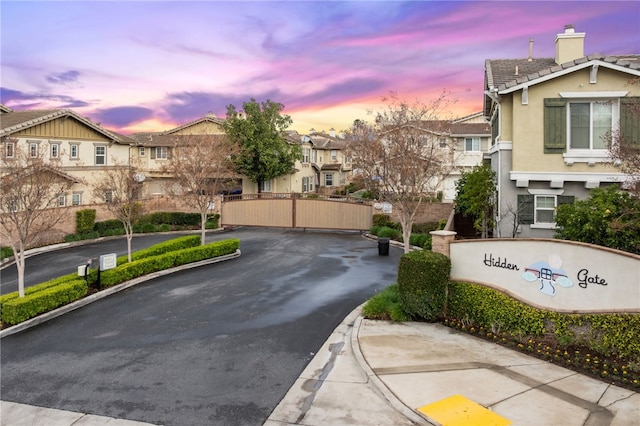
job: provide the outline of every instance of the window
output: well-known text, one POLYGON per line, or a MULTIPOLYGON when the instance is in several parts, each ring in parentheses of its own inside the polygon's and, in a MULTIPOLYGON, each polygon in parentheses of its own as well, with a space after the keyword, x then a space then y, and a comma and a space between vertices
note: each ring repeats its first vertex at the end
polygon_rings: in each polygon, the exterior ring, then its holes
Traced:
POLYGON ((313 163, 316 163, 317 161, 317 151, 313 149, 312 148, 311 153, 312 158, 311 158, 313 163))
POLYGON ((58 158, 59 156, 60 145, 56 143, 52 143, 54 144, 50 144, 50 157, 53 158, 58 158))
POLYGON ((139 156, 143 157, 144 155, 145 157, 145 147, 139 147, 139 156))
POLYGON ((302 148, 302 162, 305 163, 309 163, 310 157, 310 149, 308 148, 302 148))
POLYGON ((447 146, 446 139, 444 138, 439 138, 439 147, 442 148, 446 148, 447 146))
POLYGON ((478 137, 469 137, 465 138, 465 151, 470 152, 476 152, 480 151, 480 138, 478 137))
POLYGON ((79 158, 79 145, 77 144, 70 144, 70 157, 71 159, 75 159, 79 158))
POLYGON ((569 131, 570 149, 581 149, 602 150, 606 149, 606 142, 605 138, 606 134, 612 130, 613 115, 611 102, 603 101, 595 101, 593 102, 573 102, 569 103, 569 131))
POLYGON ((158 159, 166 159, 168 158, 167 151, 167 147, 156 147, 155 150, 155 158, 158 159))
POLYGON ((8 158, 14 158, 15 152, 15 146, 13 142, 6 142, 5 147, 5 157, 8 158))
POLYGON ((8 201, 8 208, 10 212, 14 213, 18 211, 19 206, 19 202, 17 197, 14 197, 8 201))
POLYGON ((82 194, 80 193, 73 193, 72 196, 72 205, 76 206, 81 205, 82 199, 82 194))
POLYGON ((38 143, 30 143, 29 146, 29 156, 32 158, 34 158, 38 156, 38 143))
POLYGON ((592 93, 593 99, 581 99, 579 93, 561 92, 562 98, 544 100, 544 154, 563 154, 564 161, 568 165, 578 162, 593 164, 609 161, 606 135, 614 130, 614 123, 620 122, 624 115, 625 103, 634 98, 616 98, 617 92, 592 93))
POLYGON ((325 174, 325 186, 329 187, 332 186, 333 186, 333 175, 332 173, 329 173, 325 174))
POLYGON ((272 181, 270 180, 266 180, 268 181, 262 181, 261 184, 260 188, 261 192, 271 192, 272 190, 272 181))
POLYGON ((106 163, 106 147, 104 146, 96 146, 95 149, 95 165, 105 165, 106 163))
POLYGON ((555 210, 556 204, 556 196, 535 196, 535 223, 554 223, 555 210))
POLYGON ((337 150, 331 150, 331 161, 336 161, 337 159, 337 150))
POLYGON ((313 191, 313 185, 314 177, 312 176, 305 176, 307 177, 302 177, 302 192, 304 193, 313 191))
POLYGON ((534 227, 537 225, 550 228, 555 225, 555 212, 558 205, 574 203, 574 196, 568 196, 548 194, 541 195, 527 194, 517 196, 518 206, 518 223, 531 225, 534 227))
POLYGON ((66 196, 65 194, 61 194, 59 195, 58 196, 58 207, 62 207, 66 206, 66 196))
POLYGON ((111 203, 113 200, 113 192, 111 191, 106 191, 104 195, 104 199, 105 203, 111 203))

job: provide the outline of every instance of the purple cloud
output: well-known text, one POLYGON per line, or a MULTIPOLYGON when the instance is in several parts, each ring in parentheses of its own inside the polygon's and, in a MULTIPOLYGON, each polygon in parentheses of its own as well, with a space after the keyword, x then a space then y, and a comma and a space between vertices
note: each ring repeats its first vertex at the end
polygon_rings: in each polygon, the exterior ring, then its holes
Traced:
POLYGON ((155 112, 153 109, 136 106, 124 106, 120 107, 99 109, 92 113, 94 121, 100 122, 102 125, 107 127, 112 126, 118 128, 124 127, 152 118, 155 112))
POLYGON ((70 70, 65 72, 59 73, 52 73, 45 77, 48 82, 55 84, 63 84, 74 83, 78 81, 78 77, 80 76, 80 72, 75 70, 70 70))
POLYGON ((13 105, 24 105, 28 103, 32 109, 36 105, 40 108, 49 108, 54 109, 63 108, 80 108, 92 105, 88 102, 64 95, 52 94, 41 92, 32 93, 9 89, 10 88, 0 87, 0 103, 10 106, 13 105))

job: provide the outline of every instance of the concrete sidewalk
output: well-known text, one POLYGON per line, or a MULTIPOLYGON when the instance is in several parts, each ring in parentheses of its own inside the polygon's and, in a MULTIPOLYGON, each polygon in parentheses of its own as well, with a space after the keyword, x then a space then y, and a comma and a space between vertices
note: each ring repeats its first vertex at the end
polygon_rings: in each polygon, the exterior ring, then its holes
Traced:
POLYGON ((421 424, 477 425, 502 424, 541 426, 597 426, 627 426, 640 424, 640 394, 596 380, 569 370, 437 324, 417 323, 400 323, 364 320, 356 309, 335 331, 269 418, 265 425, 388 425, 421 424), (461 406, 455 395, 477 404, 478 408, 494 418, 488 422, 472 416, 468 406, 461 406), (447 416, 433 408, 444 401, 458 401, 447 406, 447 416), (416 410, 427 405, 433 418, 416 410))
MULTIPOLYGON (((373 321, 362 319, 358 307, 337 327, 266 421, 264 426, 303 425, 309 426, 332 425, 424 425, 435 424, 460 425, 494 425, 509 424, 527 426, 627 426, 640 424, 640 394, 599 381, 563 368, 437 324, 373 321), (472 403, 481 412, 474 412, 454 396, 472 403), (441 404, 444 400, 448 419, 444 420, 441 404), (487 413, 492 422, 478 420, 487 413), (427 414, 419 413, 418 408, 425 406, 427 414)), ((144 423, 4 402, 0 406, 0 425, 93 426, 144 426, 144 423)))

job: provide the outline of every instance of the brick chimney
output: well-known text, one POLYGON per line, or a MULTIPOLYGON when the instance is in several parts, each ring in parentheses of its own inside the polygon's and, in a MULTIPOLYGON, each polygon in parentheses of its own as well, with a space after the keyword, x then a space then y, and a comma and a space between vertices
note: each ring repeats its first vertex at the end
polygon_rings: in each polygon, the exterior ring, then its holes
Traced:
POLYGON ((585 33, 576 33, 573 25, 565 25, 563 33, 557 35, 554 41, 556 49, 555 63, 560 64, 568 62, 584 57, 584 43, 585 33))

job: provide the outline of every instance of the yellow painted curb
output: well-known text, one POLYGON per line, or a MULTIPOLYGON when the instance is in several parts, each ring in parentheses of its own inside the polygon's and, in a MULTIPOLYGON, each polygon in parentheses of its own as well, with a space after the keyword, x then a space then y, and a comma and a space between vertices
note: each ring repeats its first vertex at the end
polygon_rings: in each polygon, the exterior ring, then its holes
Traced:
POLYGON ((506 426, 511 425, 511 421, 493 412, 479 404, 460 395, 455 395, 444 399, 418 408, 417 411, 423 414, 443 426, 475 426, 479 425, 486 426, 506 426))

